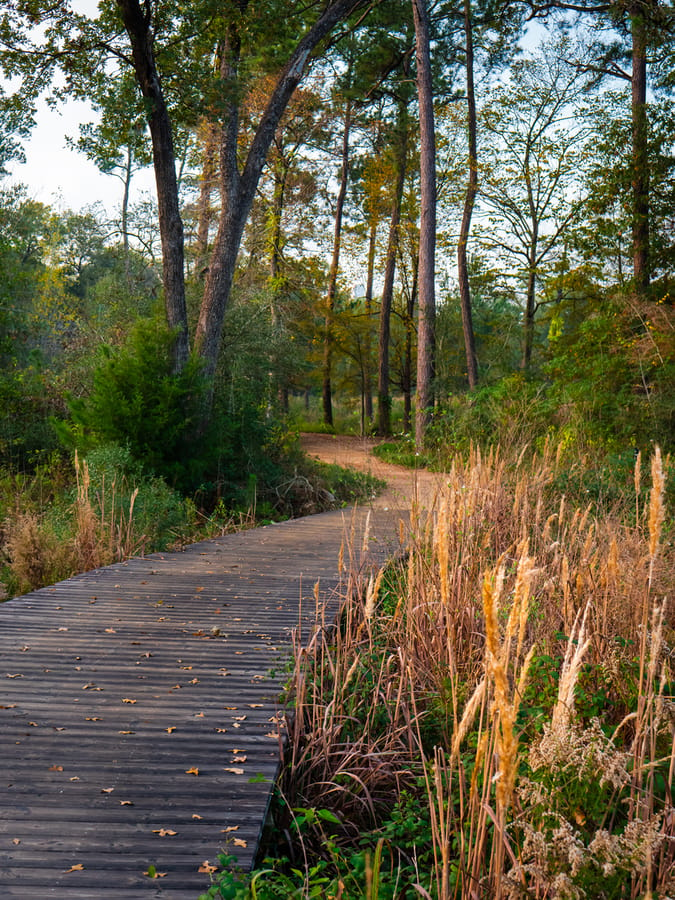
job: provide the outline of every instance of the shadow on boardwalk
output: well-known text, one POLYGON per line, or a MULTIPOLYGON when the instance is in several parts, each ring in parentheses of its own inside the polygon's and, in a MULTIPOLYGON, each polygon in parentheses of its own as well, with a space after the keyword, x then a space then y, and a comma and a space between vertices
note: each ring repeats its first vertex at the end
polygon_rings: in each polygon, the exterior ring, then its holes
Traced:
MULTIPOLYGON (((245 868, 252 864, 279 761, 278 700, 292 635, 300 620, 314 621, 314 585, 319 579, 321 599, 335 609, 339 592, 338 558, 345 531, 354 530, 354 546, 361 547, 366 512, 346 510, 326 513, 192 545, 184 552, 137 559, 88 573, 0 605, 0 743, 4 773, 0 779, 0 897, 5 898, 61 898, 65 900, 127 900, 156 897, 193 900, 211 883, 204 862, 213 863, 226 845, 245 868), (149 878, 152 866, 161 877, 149 878)), ((379 563, 394 551, 398 516, 378 509, 372 513, 367 552, 356 565, 379 563)))

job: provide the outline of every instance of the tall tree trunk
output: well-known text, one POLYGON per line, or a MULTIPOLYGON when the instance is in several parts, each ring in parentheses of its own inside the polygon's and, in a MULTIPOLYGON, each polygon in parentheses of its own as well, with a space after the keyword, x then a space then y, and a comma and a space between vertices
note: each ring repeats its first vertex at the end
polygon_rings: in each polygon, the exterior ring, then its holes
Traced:
POLYGON ((213 209, 211 203, 211 198, 217 176, 218 131, 212 122, 205 121, 201 127, 203 151, 202 171, 200 181, 200 191, 197 206, 197 245, 196 250, 195 273, 199 278, 203 278, 208 262, 208 246, 210 230, 213 219, 213 209))
POLYGON ((151 138, 157 194, 160 235, 162 250, 164 299, 168 326, 177 333, 173 348, 173 367, 176 372, 181 371, 189 357, 189 342, 184 283, 184 232, 179 206, 174 147, 171 124, 154 55, 151 19, 146 15, 137 0, 116 0, 131 46, 135 75, 146 104, 148 121, 151 138))
POLYGON ((467 245, 472 215, 478 188, 477 151, 477 128, 474 80, 474 66, 473 33, 471 11, 471 0, 464 0, 464 17, 467 91, 467 114, 469 153, 469 179, 466 192, 457 250, 459 287, 468 380, 470 390, 476 389, 478 382, 478 369, 472 317, 472 308, 467 261, 467 245))
POLYGON ((365 418, 369 425, 373 423, 372 356, 372 339, 371 326, 372 316, 374 272, 377 230, 377 223, 374 216, 370 226, 367 272, 365 295, 365 311, 367 319, 367 326, 364 351, 365 356, 364 373, 364 392, 365 418))
POLYGON ((419 104, 420 134, 420 238, 418 272, 419 286, 419 305, 415 437, 417 449, 422 448, 431 413, 434 366, 435 284, 436 208, 435 143, 433 97, 430 58, 429 23, 426 0, 412 0, 416 40, 417 87, 419 104))
POLYGON ((123 246, 125 277, 127 289, 131 291, 131 264, 129 238, 128 223, 128 218, 130 187, 132 176, 133 150, 130 142, 129 142, 124 170, 123 187, 123 195, 121 211, 121 221, 123 241, 123 246))
POLYGON ((324 332, 323 374, 323 386, 322 390, 324 423, 333 426, 332 392, 331 378, 332 370, 332 342, 333 322, 341 243, 343 214, 349 176, 349 141, 351 125, 351 104, 349 100, 346 107, 342 143, 340 184, 336 204, 334 227, 333 249, 327 287, 324 332))
POLYGON ((632 185, 633 203, 632 218, 633 272, 635 289, 638 295, 646 295, 649 289, 651 277, 649 255, 649 173, 647 140, 648 136, 647 109, 646 101, 647 39, 644 15, 639 4, 632 4, 630 9, 632 44, 632 76, 631 80, 632 94, 632 185))
POLYGON ((397 175, 388 238, 381 303, 378 352, 378 435, 385 436, 391 434, 391 409, 389 351, 391 313, 402 201, 406 172, 408 141, 408 125, 407 104, 405 100, 399 100, 397 128, 397 175))
POLYGON ((528 265, 528 270, 526 292, 526 302, 524 318, 524 329, 523 352, 521 363, 521 368, 525 373, 530 370, 534 340, 534 325, 536 309, 536 242, 530 246, 530 257, 528 265))

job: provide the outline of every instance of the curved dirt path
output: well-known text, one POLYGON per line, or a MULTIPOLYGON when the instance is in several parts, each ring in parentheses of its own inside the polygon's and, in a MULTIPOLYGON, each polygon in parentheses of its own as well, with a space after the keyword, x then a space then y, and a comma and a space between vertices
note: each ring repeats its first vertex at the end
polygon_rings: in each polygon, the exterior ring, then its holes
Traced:
POLYGON ((384 462, 373 455, 372 449, 379 442, 375 439, 355 436, 303 433, 300 437, 302 448, 307 454, 324 462, 337 464, 344 467, 350 467, 373 475, 387 482, 387 487, 372 503, 373 508, 386 509, 409 509, 416 498, 422 508, 430 508, 438 491, 444 482, 444 475, 423 469, 414 470, 384 462))

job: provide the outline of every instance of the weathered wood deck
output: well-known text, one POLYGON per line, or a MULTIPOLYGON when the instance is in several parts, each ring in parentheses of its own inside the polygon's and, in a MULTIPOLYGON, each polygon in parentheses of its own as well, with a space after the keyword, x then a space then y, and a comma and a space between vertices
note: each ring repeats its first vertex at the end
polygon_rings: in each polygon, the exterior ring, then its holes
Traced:
MULTIPOLYGON (((203 863, 213 863, 226 845, 245 869, 253 863, 279 760, 278 699, 292 634, 303 612, 313 619, 315 582, 320 578, 321 598, 330 604, 339 593, 338 555, 351 512, 336 511, 195 544, 183 552, 137 559, 98 570, 0 604, 0 898, 61 898, 65 900, 129 900, 160 897, 172 900, 194 900, 211 883, 203 863), (161 877, 148 877, 151 865, 161 877)), ((381 560, 394 549, 395 516, 374 510, 369 545, 370 559, 381 560)), ((358 547, 365 512, 356 513, 358 547)))

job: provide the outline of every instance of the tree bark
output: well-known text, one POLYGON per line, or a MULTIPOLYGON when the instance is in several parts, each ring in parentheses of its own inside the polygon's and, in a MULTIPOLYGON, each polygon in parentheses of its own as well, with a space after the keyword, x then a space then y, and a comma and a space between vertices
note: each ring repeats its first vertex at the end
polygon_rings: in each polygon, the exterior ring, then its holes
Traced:
POLYGON ((641 296, 646 295, 649 289, 651 277, 649 255, 649 173, 647 140, 648 136, 647 109, 646 103, 647 39, 644 16, 639 4, 633 4, 630 9, 632 45, 631 107, 632 115, 632 187, 633 201, 632 220, 633 272, 635 291, 641 296))
POLYGON ((391 409, 389 351, 391 313, 402 201, 405 180, 408 144, 408 127, 407 104, 404 99, 399 101, 397 129, 398 134, 397 161, 397 175, 389 231, 381 302, 378 353, 378 435, 385 436, 391 434, 391 409))
POLYGON ((157 192, 160 236, 162 249, 164 298, 168 326, 177 333, 173 349, 173 369, 180 372, 189 358, 189 341, 184 283, 184 231, 179 207, 174 148, 171 124, 154 55, 150 14, 145 14, 137 0, 116 0, 131 45, 132 59, 137 81, 147 106, 147 115, 152 144, 153 160, 157 192))
POLYGON ((218 139, 217 130, 211 122, 205 121, 202 125, 203 158, 199 197, 197 205, 197 241, 195 267, 195 274, 200 278, 204 277, 208 263, 208 246, 210 229, 213 218, 213 209, 211 203, 211 196, 216 182, 217 172, 216 159, 218 148, 218 139))
POLYGON ((416 40, 417 85, 419 105, 420 133, 420 238, 418 271, 419 303, 416 410, 415 423, 415 439, 418 450, 423 447, 426 431, 430 421, 433 398, 432 385, 434 369, 435 278, 436 210, 435 141, 432 79, 431 75, 429 25, 426 0, 412 0, 416 40))
POLYGON ((351 124, 351 104, 348 100, 346 108, 342 142, 340 184, 337 197, 334 224, 333 249, 327 287, 324 331, 323 382, 322 390, 324 423, 333 426, 332 391, 331 379, 332 369, 332 334, 341 242, 343 214, 349 178, 349 143, 351 124))
POLYGON ((474 80, 474 66, 473 33, 471 11, 471 0, 464 0, 464 18, 467 92, 467 116, 469 151, 469 179, 466 192, 457 250, 459 288, 469 389, 476 389, 478 382, 478 368, 472 317, 472 306, 467 263, 467 245, 472 215, 478 188, 477 151, 477 128, 474 80))

